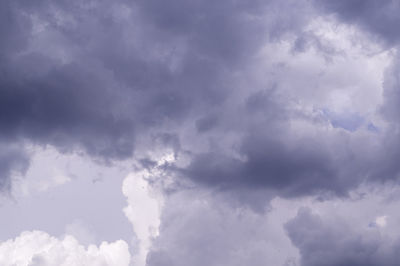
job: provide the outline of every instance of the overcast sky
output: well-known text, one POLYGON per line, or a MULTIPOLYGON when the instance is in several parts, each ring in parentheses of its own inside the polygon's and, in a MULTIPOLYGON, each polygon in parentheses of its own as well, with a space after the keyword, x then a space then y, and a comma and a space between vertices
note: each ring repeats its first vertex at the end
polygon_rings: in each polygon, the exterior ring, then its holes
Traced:
POLYGON ((396 266, 400 260, 400 185, 400 28, 400 2, 393 0, 221 0, 217 1, 199 0, 75 0, 5 0, 0 2, 0 265, 35 266, 68 265, 166 266, 396 266))

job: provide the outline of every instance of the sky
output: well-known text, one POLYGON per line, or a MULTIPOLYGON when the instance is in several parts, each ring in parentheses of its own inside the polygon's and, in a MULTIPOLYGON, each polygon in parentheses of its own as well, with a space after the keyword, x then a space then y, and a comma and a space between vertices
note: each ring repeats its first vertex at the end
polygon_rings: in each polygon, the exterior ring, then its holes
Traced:
POLYGON ((33 266, 115 266, 394 266, 400 262, 400 216, 398 209, 400 202, 400 70, 400 2, 392 0, 259 0, 249 1, 227 0, 168 0, 98 0, 54 1, 4 0, 0 5, 0 265, 33 266))

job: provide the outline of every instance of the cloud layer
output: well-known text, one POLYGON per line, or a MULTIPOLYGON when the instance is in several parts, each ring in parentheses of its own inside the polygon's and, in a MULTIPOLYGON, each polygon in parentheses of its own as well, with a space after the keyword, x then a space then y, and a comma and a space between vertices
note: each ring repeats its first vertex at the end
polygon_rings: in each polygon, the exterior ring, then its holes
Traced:
MULTIPOLYGON (((274 53, 283 55, 293 53, 293 57, 312 56, 309 60, 323 60, 336 54, 341 57, 340 47, 328 47, 319 29, 310 27, 319 15, 319 10, 334 13, 346 23, 358 19, 347 2, 323 3, 313 6, 306 2, 257 1, 251 4, 242 4, 229 0, 216 3, 196 1, 191 4, 177 0, 167 4, 154 1, 119 2, 107 3, 99 0, 92 3, 62 1, 57 3, 42 1, 34 5, 22 1, 4 2, 3 35, 1 91, 1 138, 14 144, 24 141, 41 145, 52 145, 63 152, 85 152, 98 159, 109 161, 142 155, 144 139, 162 146, 172 146, 180 157, 191 162, 184 167, 173 165, 170 169, 178 175, 204 185, 226 189, 260 187, 282 196, 293 197, 327 192, 334 195, 343 195, 373 174, 369 166, 377 158, 356 158, 352 156, 364 149, 375 151, 367 139, 358 136, 359 130, 369 118, 358 110, 340 110, 338 114, 310 98, 318 90, 326 90, 326 96, 337 89, 328 84, 317 84, 324 80, 306 70, 291 66, 288 58, 273 58, 274 53), (297 75, 301 71, 313 78, 315 82, 307 85, 301 76, 297 75), (303 132, 295 123, 300 123, 309 128, 309 132, 303 132)), ((380 32, 378 28, 374 28, 360 15, 358 26, 373 33, 380 32)), ((3 167, 2 184, 7 184, 11 161, 3 167)), ((389 180, 398 174, 396 169, 381 169, 389 180)), ((361 5, 367 14, 374 12, 372 0, 361 5)), ((21 162, 24 152, 21 147, 20 154, 12 159, 21 162)), ((384 95, 395 93, 388 84, 384 95)), ((381 38, 386 39, 395 34, 383 32, 381 38)), ((386 2, 381 7, 385 12, 391 9, 386 2)), ((395 19, 383 22, 394 27, 395 19)), ((322 63, 319 72, 330 66, 322 63)))
MULTIPOLYGON (((148 251, 147 265, 203 265, 205 260, 207 265, 262 265, 269 259, 259 254, 272 248, 268 237, 273 234, 263 222, 276 198, 297 202, 306 199, 321 201, 353 201, 352 194, 362 186, 397 185, 400 175, 399 159, 400 101, 398 35, 400 4, 391 0, 287 1, 270 0, 245 3, 232 0, 211 1, 157 0, 80 1, 16 0, 0 2, 0 194, 9 195, 16 178, 24 175, 29 168, 32 150, 53 147, 60 155, 87 156, 100 165, 114 167, 123 160, 129 172, 138 173, 145 179, 138 182, 132 174, 125 179, 122 191, 128 200, 126 215, 133 224, 137 239, 142 245, 142 264, 148 251), (153 188, 166 198, 165 210, 151 195, 153 188), (169 159, 160 159, 166 151, 169 159)), ((303 208, 291 221, 278 218, 281 230, 283 224, 292 243, 300 252, 302 265, 392 265, 398 258, 395 251, 399 241, 388 242, 374 229, 359 231, 303 208)), ((40 232, 31 232, 2 244, 3 248, 16 249, 17 242, 30 243, 26 238, 39 238, 67 254, 70 246, 88 261, 107 253, 109 248, 127 249, 122 242, 85 249, 70 237, 60 241, 40 232)), ((35 262, 57 263, 66 261, 69 257, 58 258, 34 256, 35 262)), ((274 254, 277 264, 296 263, 274 254)), ((281 231, 282 248, 293 250, 281 231)), ((58 187, 67 182, 54 180, 58 187)), ((374 226, 385 224, 381 218, 374 226)))

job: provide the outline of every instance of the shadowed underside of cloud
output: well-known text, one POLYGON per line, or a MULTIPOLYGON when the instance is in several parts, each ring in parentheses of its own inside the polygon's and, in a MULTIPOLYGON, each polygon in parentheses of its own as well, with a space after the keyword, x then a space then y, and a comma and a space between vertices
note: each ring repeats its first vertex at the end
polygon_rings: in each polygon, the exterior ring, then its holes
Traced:
MULTIPOLYGON (((370 139, 359 139, 356 132, 338 129, 318 130, 329 126, 329 117, 312 117, 306 111, 292 107, 298 102, 292 95, 295 91, 305 89, 297 84, 301 77, 286 78, 276 76, 273 71, 284 71, 288 63, 283 60, 264 72, 263 67, 270 58, 260 57, 267 45, 283 46, 307 34, 309 22, 320 15, 308 1, 255 1, 247 4, 229 0, 219 1, 122 1, 82 1, 34 2, 20 0, 1 2, 0 31, 2 38, 0 46, 0 139, 16 147, 1 166, 1 187, 5 190, 10 182, 10 172, 14 166, 27 165, 27 158, 18 143, 24 142, 42 145, 52 145, 62 152, 85 152, 97 159, 108 161, 137 157, 148 147, 137 148, 140 138, 163 139, 162 145, 171 145, 163 136, 174 138, 177 156, 190 158, 190 162, 185 167, 174 165, 168 169, 174 175, 183 176, 196 183, 221 190, 264 190, 287 197, 321 194, 345 195, 364 180, 394 179, 400 170, 393 163, 381 164, 380 155, 390 156, 389 162, 394 162, 394 158, 384 152, 384 144, 380 149, 368 144, 370 139), (293 126, 293 121, 299 121, 314 129, 307 133, 297 133, 300 129, 293 126)), ((393 2, 383 1, 378 10, 376 1, 337 1, 333 3, 324 1, 315 5, 330 13, 335 12, 340 20, 359 25, 392 43, 398 41, 394 29, 398 21, 391 12, 398 7, 393 2), (375 22, 382 18, 386 18, 377 27, 375 22), (372 14, 373 23, 367 19, 372 14)), ((393 96, 387 99, 398 99, 398 87, 386 85, 385 91, 393 96)), ((345 126, 355 131, 361 126, 350 121, 345 126)))
MULTIPOLYGON (((27 1, 6 1, 2 4, 1 29, 2 41, 0 54, 1 60, 0 89, 0 115, 1 137, 4 141, 17 143, 23 140, 41 145, 52 145, 64 152, 82 151, 104 160, 123 159, 132 156, 136 136, 155 128, 162 134, 164 125, 176 126, 184 120, 191 119, 191 110, 201 110, 214 106, 227 98, 231 88, 226 83, 233 69, 237 69, 258 50, 266 39, 292 30, 303 17, 275 16, 276 22, 283 20, 278 29, 261 20, 270 9, 279 8, 280 4, 269 2, 256 2, 252 4, 239 4, 233 1, 224 1, 217 3, 198 1, 189 4, 178 1, 168 4, 156 1, 118 2, 111 3, 96 1, 92 3, 60 1, 56 3, 41 0, 34 4, 27 1)), ((179 128, 173 128, 174 134, 179 134, 179 128)), ((2 180, 6 180, 8 175, 2 174, 2 180)))
POLYGON ((345 192, 346 188, 342 187, 338 184, 337 171, 333 166, 332 159, 326 151, 315 149, 313 141, 300 143, 294 147, 288 147, 278 139, 267 139, 263 137, 249 136, 242 141, 241 154, 245 159, 240 159, 230 158, 223 154, 211 153, 196 155, 189 167, 183 170, 183 174, 193 179, 211 186, 218 185, 223 189, 231 189, 237 187, 247 187, 252 189, 263 188, 267 187, 273 190, 280 190, 283 195, 289 197, 294 197, 303 195, 312 194, 319 190, 331 190, 341 194, 345 192))

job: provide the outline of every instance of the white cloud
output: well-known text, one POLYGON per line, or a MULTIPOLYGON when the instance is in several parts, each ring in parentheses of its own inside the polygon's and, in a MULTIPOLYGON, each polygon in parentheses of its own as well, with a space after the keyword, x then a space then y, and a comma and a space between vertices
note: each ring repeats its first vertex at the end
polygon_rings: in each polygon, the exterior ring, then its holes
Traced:
POLYGON ((160 207, 157 200, 153 198, 149 195, 149 189, 148 184, 140 173, 128 175, 124 181, 123 186, 123 192, 128 201, 128 206, 124 208, 124 213, 133 225, 133 229, 138 239, 139 249, 134 257, 135 262, 139 265, 145 265, 146 257, 151 244, 151 238, 158 236, 158 229, 160 222, 160 207))
POLYGON ((127 197, 128 204, 124 209, 125 214, 133 226, 133 229, 139 242, 139 248, 136 252, 133 259, 136 265, 144 266, 146 263, 146 258, 152 243, 152 240, 159 235, 159 231, 161 211, 163 203, 162 193, 158 192, 155 188, 150 186, 148 180, 150 177, 161 175, 162 171, 158 168, 163 164, 174 160, 174 157, 171 153, 156 159, 157 165, 151 169, 146 169, 129 174, 125 179, 122 186, 123 194, 127 197))
POLYGON ((41 231, 25 231, 14 239, 10 239, 4 242, 0 243, 0 265, 31 266, 51 266, 55 265, 64 266, 97 266, 101 265, 108 266, 128 266, 130 262, 131 257, 129 252, 127 243, 123 240, 119 240, 112 243, 103 242, 98 246, 90 245, 86 248, 77 241, 74 237, 67 235, 61 240, 41 231))

